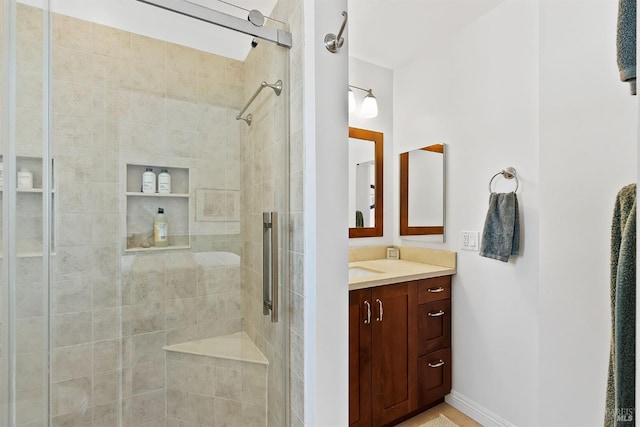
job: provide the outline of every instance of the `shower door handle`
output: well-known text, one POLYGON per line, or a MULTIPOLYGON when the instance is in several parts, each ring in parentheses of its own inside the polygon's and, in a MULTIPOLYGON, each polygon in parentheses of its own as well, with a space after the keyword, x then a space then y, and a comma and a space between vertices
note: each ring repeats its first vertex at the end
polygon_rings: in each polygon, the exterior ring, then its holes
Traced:
POLYGON ((278 212, 263 212, 263 315, 271 314, 271 321, 274 323, 278 322, 278 266, 279 262, 278 257, 278 212))

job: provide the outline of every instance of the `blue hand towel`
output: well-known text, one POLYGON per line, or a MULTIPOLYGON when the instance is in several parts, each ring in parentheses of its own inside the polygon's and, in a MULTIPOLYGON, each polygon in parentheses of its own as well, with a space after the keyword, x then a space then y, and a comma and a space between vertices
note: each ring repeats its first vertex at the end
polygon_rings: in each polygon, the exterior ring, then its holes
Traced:
POLYGON ((619 0, 617 34, 617 61, 620 74, 620 79, 624 82, 630 82, 631 95, 636 95, 636 0, 619 0))
POLYGON ((509 193, 491 193, 489 202, 489 206, 482 236, 479 255, 485 257, 507 262, 510 255, 517 255, 519 250, 519 217, 517 196, 514 191, 509 193))

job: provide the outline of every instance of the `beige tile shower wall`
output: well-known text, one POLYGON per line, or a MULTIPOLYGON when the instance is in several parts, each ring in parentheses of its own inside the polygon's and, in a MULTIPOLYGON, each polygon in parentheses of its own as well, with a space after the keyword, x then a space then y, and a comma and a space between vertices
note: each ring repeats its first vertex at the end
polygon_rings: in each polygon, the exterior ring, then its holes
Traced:
POLYGON ((190 426, 266 426, 266 386, 268 365, 180 353, 167 352, 167 427, 190 426))
POLYGON ((289 162, 290 194, 290 237, 289 244, 290 276, 291 287, 290 292, 290 318, 289 383, 291 402, 291 426, 304 426, 304 297, 303 266, 304 255, 303 212, 304 189, 303 180, 304 151, 303 126, 303 51, 304 47, 303 2, 296 0, 280 0, 274 11, 275 16, 287 22, 293 38, 293 46, 289 53, 290 123, 290 157, 289 162))
MULTIPOLYGON (((270 211, 286 212, 285 199, 283 191, 285 177, 285 146, 288 142, 285 117, 286 103, 282 96, 277 97, 271 89, 264 89, 247 110, 253 116, 251 127, 243 124, 241 153, 243 177, 241 229, 243 240, 243 326, 247 333, 269 360, 268 381, 268 426, 284 425, 285 392, 283 383, 286 379, 284 341, 287 330, 284 316, 279 323, 271 323, 268 316, 262 315, 262 250, 263 246, 262 225, 262 213, 270 211)), ((280 79, 286 82, 286 54, 280 47, 263 41, 249 55, 245 63, 245 99, 251 97, 263 80, 272 83, 280 79)), ((285 299, 281 299, 281 307, 286 307, 285 299)))
POLYGON ((282 49, 263 42, 248 55, 245 71, 245 94, 249 97, 262 80, 272 82, 280 78, 284 81, 286 89, 283 93, 289 97, 289 118, 288 129, 280 105, 281 101, 270 93, 262 98, 252 107, 255 123, 251 128, 245 128, 247 145, 242 149, 244 194, 243 204, 249 214, 245 216, 242 229, 248 232, 243 237, 245 251, 250 254, 247 265, 243 266, 243 298, 244 328, 271 361, 269 376, 269 426, 283 425, 282 414, 286 404, 282 378, 288 377, 291 400, 290 404, 292 425, 303 425, 303 387, 304 383, 303 320, 304 293, 303 288, 303 235, 302 230, 303 186, 302 79, 303 19, 301 2, 293 0, 280 0, 272 13, 273 17, 287 23, 286 29, 293 34, 293 46, 284 59, 282 49), (287 309, 288 323, 275 328, 262 313, 261 267, 262 259, 261 212, 274 209, 283 211, 283 199, 277 190, 285 179, 289 179, 290 218, 289 231, 289 251, 288 255, 290 284, 287 309), (284 176, 285 147, 281 145, 289 143, 289 176, 284 176), (290 337, 290 348, 285 350, 282 343, 288 333, 290 337), (289 366, 283 365, 288 356, 289 366), (284 132, 289 132, 288 142, 284 132), (282 354, 283 349, 290 354, 282 354))
MULTIPOLYGON (((238 331, 241 327, 239 258, 241 246, 238 221, 196 222, 195 189, 240 190, 240 124, 233 119, 243 99, 243 63, 180 46, 54 14, 52 45, 52 146, 55 163, 55 222, 56 244, 51 285, 52 371, 52 413, 55 425, 116 425, 121 411, 124 426, 155 426, 164 424, 166 387, 163 345, 238 331), (189 220, 192 237, 190 251, 123 255, 125 236, 124 168, 126 163, 171 165, 190 169, 191 194, 189 220)), ((34 422, 42 405, 41 386, 44 337, 42 262, 39 258, 20 258, 18 274, 18 425, 34 422)), ((18 3, 19 32, 18 85, 19 155, 40 156, 42 131, 41 108, 42 84, 41 11, 18 3)))

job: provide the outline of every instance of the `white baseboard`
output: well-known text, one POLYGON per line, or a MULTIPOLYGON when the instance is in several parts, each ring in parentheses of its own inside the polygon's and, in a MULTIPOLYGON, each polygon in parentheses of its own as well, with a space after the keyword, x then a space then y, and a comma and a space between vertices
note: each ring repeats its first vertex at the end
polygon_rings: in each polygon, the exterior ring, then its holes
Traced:
POLYGON ((502 418, 496 414, 480 405, 474 401, 459 393, 453 390, 445 398, 446 403, 473 419, 479 423, 486 427, 515 427, 515 425, 502 418))

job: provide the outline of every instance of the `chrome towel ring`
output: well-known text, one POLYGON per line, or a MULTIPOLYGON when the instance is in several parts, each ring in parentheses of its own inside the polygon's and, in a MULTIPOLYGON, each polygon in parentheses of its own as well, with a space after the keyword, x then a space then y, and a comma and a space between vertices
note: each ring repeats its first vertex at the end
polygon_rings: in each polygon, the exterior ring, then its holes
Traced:
POLYGON ((511 179, 515 178, 516 186, 514 193, 517 192, 519 186, 519 182, 518 177, 517 177, 515 168, 511 167, 507 167, 507 168, 495 174, 491 179, 488 186, 490 194, 492 192, 492 188, 491 188, 493 180, 499 175, 503 175, 503 177, 510 180, 511 179))

